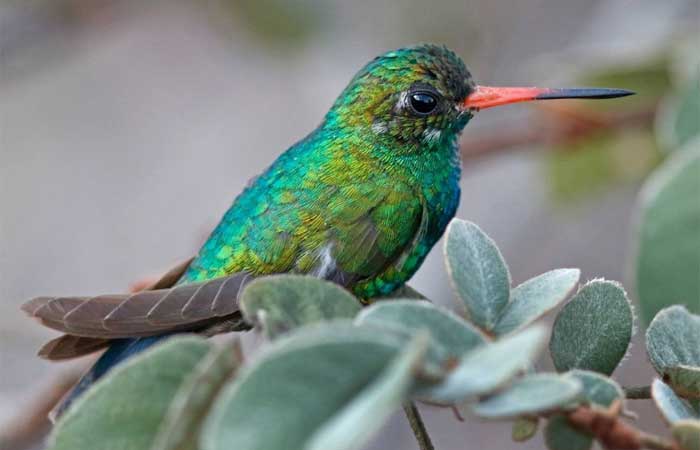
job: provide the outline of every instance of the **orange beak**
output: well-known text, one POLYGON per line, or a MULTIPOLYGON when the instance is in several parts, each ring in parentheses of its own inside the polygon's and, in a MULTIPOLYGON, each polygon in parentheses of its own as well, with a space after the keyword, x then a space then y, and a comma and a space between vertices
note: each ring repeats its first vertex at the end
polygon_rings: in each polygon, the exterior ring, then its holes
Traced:
POLYGON ((520 102, 538 100, 561 99, 575 98, 584 99, 601 99, 621 97, 635 94, 634 92, 620 89, 592 88, 559 88, 555 89, 547 88, 525 87, 502 87, 476 86, 473 92, 467 96, 462 104, 463 109, 480 109, 520 102))

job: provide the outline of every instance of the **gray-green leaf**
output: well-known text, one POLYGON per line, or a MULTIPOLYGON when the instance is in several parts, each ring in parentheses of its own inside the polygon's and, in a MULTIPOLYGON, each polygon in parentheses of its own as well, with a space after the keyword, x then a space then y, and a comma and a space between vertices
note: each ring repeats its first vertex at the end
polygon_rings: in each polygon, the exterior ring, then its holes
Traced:
POLYGON ((700 136, 687 144, 688 148, 669 159, 647 181, 640 195, 641 210, 635 266, 636 289, 639 298, 641 318, 648 324, 657 312, 663 308, 675 304, 685 304, 691 312, 700 313, 700 226, 700 143, 700 136))
POLYGON ((572 427, 565 416, 561 415, 555 415, 549 419, 544 431, 545 442, 549 450, 589 450, 593 444, 593 437, 572 427))
POLYGON ((515 331, 528 325, 542 316, 562 302, 575 289, 580 277, 580 269, 559 269, 548 272, 524 282, 512 290, 510 301, 503 311, 493 330, 498 336, 515 331))
POLYGON ((155 438, 150 450, 196 450, 200 427, 216 395, 227 380, 231 379, 242 362, 243 354, 240 346, 240 342, 237 338, 232 345, 228 344, 211 350, 184 381, 174 397, 155 438))
POLYGON ((414 385, 414 372, 420 365, 427 351, 430 339, 427 332, 421 332, 415 336, 409 344, 379 376, 377 380, 365 389, 346 407, 333 417, 317 431, 313 435, 306 449, 311 450, 350 450, 362 448, 365 443, 377 432, 392 413, 408 398, 410 392, 414 385))
POLYGON ((399 352, 399 344, 393 336, 385 334, 373 327, 354 327, 348 324, 335 322, 307 326, 275 342, 252 365, 245 368, 236 380, 225 388, 214 405, 205 423, 200 443, 203 450, 227 450, 235 446, 236 450, 283 450, 304 448, 311 437, 333 417, 340 413, 378 379, 399 352))
POLYGON ((550 352, 556 368, 560 372, 576 369, 590 370, 609 375, 613 372, 627 351, 633 331, 633 318, 632 307, 620 283, 602 280, 594 280, 583 286, 570 302, 564 306, 556 318, 550 342, 550 352))
POLYGON ((700 367, 700 316, 689 313, 685 307, 678 305, 666 308, 658 313, 647 329, 646 336, 647 353, 652 364, 658 373, 663 377, 669 368, 681 366, 700 367))
POLYGON ((262 325, 268 338, 274 338, 293 329, 303 325, 323 320, 353 318, 361 309, 360 303, 347 291, 336 284, 310 276, 294 275, 275 275, 256 279, 247 286, 241 296, 241 310, 248 322, 262 325))
POLYGON ((374 325, 380 327, 396 327, 412 335, 421 330, 428 330, 432 339, 431 352, 438 363, 442 363, 447 358, 458 358, 486 342, 486 338, 481 331, 455 314, 448 310, 435 306, 428 302, 415 300, 394 300, 389 302, 378 302, 363 310, 355 319, 355 323, 374 325))
POLYGON ((510 292, 510 275, 505 262, 495 243, 476 225, 467 221, 454 219, 448 227, 445 248, 447 268, 456 291, 464 306, 470 320, 478 326, 486 330, 492 330, 496 323, 501 313, 508 303, 510 292))
POLYGON ((652 384, 652 390, 651 388, 652 397, 657 408, 667 423, 672 424, 685 419, 700 419, 700 414, 687 402, 676 395, 676 393, 666 384, 656 378, 652 384))
POLYGON ((424 388, 419 392, 420 396, 436 402, 450 404, 460 402, 468 398, 489 393, 501 387, 510 380, 519 372, 525 369, 535 360, 546 338, 547 330, 543 327, 535 325, 521 332, 504 337, 498 341, 481 346, 463 356, 455 367, 441 383, 424 388))
POLYGON ((624 400, 625 395, 619 384, 612 379, 608 377, 595 372, 580 370, 573 370, 564 376, 579 380, 582 385, 582 393, 581 397, 591 404, 606 408, 612 405, 615 400, 624 400))
POLYGON ((581 382, 572 377, 565 377, 555 374, 537 374, 527 376, 514 382, 512 386, 503 391, 492 396, 474 406, 473 410, 476 415, 487 418, 505 418, 514 417, 525 414, 536 414, 564 407, 578 396, 582 388, 581 382))
POLYGON ((97 383, 76 402, 59 421, 51 434, 51 450, 105 450, 146 449, 150 448, 175 396, 198 364, 206 357, 213 345, 202 338, 184 336, 171 338, 165 342, 150 349, 117 367, 97 383))

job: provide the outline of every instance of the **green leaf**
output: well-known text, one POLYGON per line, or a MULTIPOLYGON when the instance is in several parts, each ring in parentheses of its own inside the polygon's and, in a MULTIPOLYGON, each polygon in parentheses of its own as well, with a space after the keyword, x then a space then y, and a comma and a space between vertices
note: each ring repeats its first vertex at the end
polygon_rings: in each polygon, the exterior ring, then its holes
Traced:
POLYGON ((524 282, 512 290, 510 303, 506 306, 493 330, 498 335, 506 334, 520 329, 530 324, 564 301, 578 283, 580 276, 580 269, 559 269, 548 272, 524 282))
POLYGON ((275 338, 293 329, 303 325, 329 319, 352 318, 360 311, 361 305, 349 292, 336 284, 310 276, 294 275, 274 275, 254 280, 244 290, 241 297, 241 310, 248 322, 262 325, 268 338, 275 338))
POLYGON ((675 392, 684 397, 691 399, 700 399, 700 367, 686 366, 682 365, 668 368, 665 371, 664 379, 672 386, 675 392))
POLYGON ((667 423, 672 424, 685 419, 700 419, 700 414, 684 400, 677 396, 675 392, 666 384, 656 378, 652 384, 651 394, 657 408, 667 423))
POLYGON ((492 396, 474 406, 473 411, 476 415, 487 418, 504 418, 515 417, 525 414, 536 414, 564 407, 577 397, 581 391, 582 387, 581 383, 573 377, 565 377, 555 374, 536 374, 527 376, 514 382, 512 386, 503 391, 492 396))
POLYGON ((539 418, 536 416, 524 416, 516 419, 512 428, 512 439, 516 442, 524 442, 532 438, 537 432, 539 425, 539 418))
POLYGON ((572 427, 565 416, 561 415, 555 415, 549 419, 544 432, 545 442, 549 450, 589 450, 593 444, 593 437, 572 427))
POLYGON ((202 450, 227 450, 234 447, 238 450, 283 450, 304 448, 312 436, 331 419, 356 400, 378 379, 399 352, 400 345, 397 338, 373 327, 354 327, 346 323, 336 322, 307 326, 274 343, 250 366, 243 369, 237 380, 225 387, 205 422, 200 442, 202 450))
POLYGON ((696 450, 700 449, 700 420, 682 420, 673 424, 672 429, 672 434, 674 438, 680 446, 681 450, 696 450))
POLYGON ((459 297, 463 303, 470 320, 479 327, 486 330, 492 330, 509 300, 510 290, 510 275, 505 262, 495 243, 476 224, 458 219, 453 219, 448 228, 445 246, 447 269, 459 297))
POLYGON ((582 385, 582 396, 588 403, 606 408, 612 405, 615 400, 625 400, 625 395, 619 384, 610 378, 595 372, 580 370, 573 370, 564 376, 580 381, 582 385))
POLYGON ((609 375, 613 372, 627 351, 633 331, 633 315, 631 305, 620 283, 602 280, 594 280, 583 286, 570 302, 564 306, 556 318, 550 342, 550 352, 556 368, 560 372, 576 369, 590 370, 609 375))
POLYGON ((408 397, 410 391, 414 385, 414 369, 419 366, 427 352, 429 341, 429 337, 427 333, 423 332, 414 337, 409 344, 380 375, 377 380, 364 390, 346 407, 315 432, 306 448, 310 450, 323 450, 327 449, 342 450, 349 450, 362 448, 366 443, 381 427, 390 416, 408 397))
POLYGON ((662 147, 670 152, 682 150, 684 145, 700 135, 700 71, 696 68, 695 78, 690 80, 677 92, 665 100, 658 112, 656 131, 662 147))
POLYGON ((428 330, 432 339, 431 353, 438 364, 443 363, 446 358, 458 358, 486 342, 486 337, 475 327, 450 311, 433 305, 426 301, 410 300, 393 300, 393 301, 376 303, 365 309, 357 316, 355 323, 373 325, 380 327, 397 327, 408 334, 412 335, 421 330, 428 330))
POLYGON ((197 450, 197 441, 201 424, 216 396, 224 383, 233 377, 235 372, 242 363, 242 351, 240 347, 240 342, 237 338, 232 344, 213 349, 207 354, 189 376, 185 379, 174 397, 165 417, 160 426, 151 450, 197 450))
POLYGON ((698 199, 700 188, 700 137, 687 145, 688 149, 675 155, 648 179, 640 195, 641 213, 636 254, 636 289, 639 298, 641 317, 648 324, 657 312, 666 306, 683 303, 693 312, 700 313, 700 235, 700 203, 698 199))
POLYGON ((118 366, 80 397, 61 419, 52 432, 50 448, 54 450, 104 450, 149 449, 175 396, 193 371, 211 350, 212 344, 201 338, 190 336, 179 336, 171 338, 118 366))
POLYGON ((683 306, 677 305, 665 309, 658 313, 647 329, 646 336, 647 352, 650 360, 656 371, 676 389, 689 393, 700 394, 698 383, 700 364, 700 316, 690 314, 683 306))
POLYGON ((460 359, 456 366, 440 384, 427 387, 419 391, 419 395, 434 402, 450 404, 459 402, 468 398, 486 394, 492 392, 501 387, 519 373, 527 368, 536 358, 546 338, 547 330, 543 327, 535 325, 521 332, 507 336, 493 343, 485 344, 468 353, 460 359))

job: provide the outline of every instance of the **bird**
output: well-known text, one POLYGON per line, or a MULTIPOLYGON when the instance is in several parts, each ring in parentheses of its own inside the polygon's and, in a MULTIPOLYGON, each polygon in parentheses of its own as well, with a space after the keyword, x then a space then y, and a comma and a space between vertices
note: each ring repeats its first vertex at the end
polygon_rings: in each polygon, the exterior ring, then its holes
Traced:
POLYGON ((65 334, 43 345, 38 355, 49 360, 64 360, 107 349, 56 409, 59 415, 88 387, 126 359, 178 332, 194 332, 209 335, 246 328, 237 305, 241 291, 251 280, 265 275, 285 273, 307 274, 342 285, 365 303, 398 290, 413 276, 454 217, 460 197, 461 164, 458 141, 464 127, 482 109, 519 102, 555 99, 604 99, 634 94, 626 89, 574 88, 497 87, 477 85, 461 57, 443 45, 421 44, 387 52, 371 60, 351 79, 316 129, 285 151, 238 195, 195 257, 173 268, 149 288, 136 293, 82 297, 39 297, 26 302, 21 308, 44 325, 65 334))

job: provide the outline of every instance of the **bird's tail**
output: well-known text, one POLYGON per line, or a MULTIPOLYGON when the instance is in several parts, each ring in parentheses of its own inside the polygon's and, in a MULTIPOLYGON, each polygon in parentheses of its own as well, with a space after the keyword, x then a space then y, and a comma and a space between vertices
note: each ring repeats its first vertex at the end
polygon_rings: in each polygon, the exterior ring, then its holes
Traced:
POLYGON ((112 341, 107 349, 94 364, 81 378, 78 382, 59 402, 49 414, 49 418, 53 422, 64 413, 73 402, 82 395, 85 391, 114 367, 122 362, 170 336, 172 334, 162 334, 160 335, 147 337, 127 339, 117 339, 112 341))

